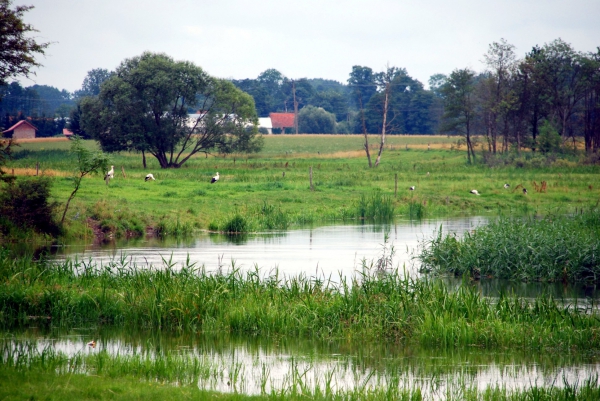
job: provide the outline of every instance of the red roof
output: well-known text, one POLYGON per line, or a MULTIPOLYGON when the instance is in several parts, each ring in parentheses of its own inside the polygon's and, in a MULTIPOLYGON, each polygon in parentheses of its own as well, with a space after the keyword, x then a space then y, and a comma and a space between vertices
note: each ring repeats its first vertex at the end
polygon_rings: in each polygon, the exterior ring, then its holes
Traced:
POLYGON ((68 136, 69 136, 73 135, 73 133, 70 129, 64 128, 63 129, 63 135, 68 136))
POLYGON ((294 113, 270 113, 269 116, 271 119, 273 129, 274 128, 289 128, 294 127, 294 113))
POLYGON ((21 120, 8 129, 2 132, 5 133, 9 132, 19 127, 22 125, 27 125, 37 131, 37 127, 36 127, 32 124, 26 120, 21 120))

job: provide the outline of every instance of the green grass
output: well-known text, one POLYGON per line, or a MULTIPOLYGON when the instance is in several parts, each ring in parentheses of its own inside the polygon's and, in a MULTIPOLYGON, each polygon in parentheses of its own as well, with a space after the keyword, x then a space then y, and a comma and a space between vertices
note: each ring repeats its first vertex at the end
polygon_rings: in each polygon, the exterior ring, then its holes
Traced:
POLYGON ((14 258, 4 251, 0 260, 0 324, 7 328, 33 323, 69 327, 80 325, 113 325, 152 329, 184 331, 223 332, 270 337, 283 335, 287 336, 358 339, 369 341, 380 340, 446 348, 473 346, 533 349, 578 349, 600 350, 600 321, 593 314, 542 296, 530 302, 515 296, 502 295, 498 300, 481 297, 476 288, 466 284, 451 292, 442 282, 404 278, 395 270, 382 275, 375 269, 355 278, 335 283, 335 278, 282 277, 277 274, 265 276, 261 271, 251 271, 243 274, 238 270, 220 274, 209 274, 197 266, 189 265, 177 270, 166 260, 163 266, 138 268, 125 258, 100 267, 91 261, 55 263, 33 262, 28 257, 14 258))
POLYGON ((441 274, 450 273, 458 276, 467 275, 473 278, 496 278, 522 281, 579 282, 597 283, 600 279, 600 210, 590 209, 575 215, 549 215, 544 218, 526 217, 522 218, 502 217, 459 238, 452 234, 443 235, 441 228, 436 237, 426 241, 419 257, 425 270, 441 274))
MULTIPOLYGON (((112 155, 116 174, 108 187, 100 176, 86 177, 67 215, 67 232, 72 237, 92 236, 86 231, 87 217, 92 217, 101 224, 101 229, 114 235, 141 234, 146 227, 174 226, 176 222, 192 230, 215 228, 222 230, 236 213, 245 219, 250 230, 264 230, 276 227, 294 228, 303 224, 358 219, 363 213, 365 201, 380 197, 388 202, 382 208, 398 217, 434 217, 439 216, 544 213, 558 210, 565 213, 599 202, 600 188, 596 183, 600 167, 584 165, 555 166, 543 164, 524 168, 505 166, 491 168, 479 165, 467 166, 464 151, 449 150, 456 138, 411 136, 390 137, 378 168, 369 169, 361 145, 362 137, 353 135, 279 136, 266 136, 264 151, 254 155, 202 156, 193 158, 180 169, 161 170, 155 160, 148 158, 148 170, 141 169, 141 155, 126 153, 112 155), (514 187, 521 184, 529 189, 529 195, 501 188, 506 181, 514 187), (278 216, 263 219, 258 216, 265 204, 277 211, 278 216), (533 181, 548 183, 547 192, 539 193, 533 189, 533 181), (143 177, 151 171, 158 181, 144 182, 143 177), (216 184, 208 183, 217 170, 222 179, 216 184), (308 170, 312 166, 314 191, 310 190, 308 170), (482 196, 470 195, 470 189, 477 189, 482 196), (395 175, 398 175, 398 189, 395 197, 395 175), (125 169, 127 179, 121 176, 121 167, 125 169), (414 191, 407 191, 412 184, 418 188, 414 191), (103 218, 94 216, 99 208, 103 218), (427 151, 427 143, 432 143, 432 149, 427 151), (409 151, 404 150, 409 142, 409 151)), ((67 151, 69 143, 23 143, 7 168, 33 168, 38 161, 43 174, 68 174, 74 166, 74 159, 67 151)), ((54 175, 52 198, 63 205, 72 189, 68 178, 54 175)), ((95 147, 95 142, 87 141, 86 146, 95 147)))

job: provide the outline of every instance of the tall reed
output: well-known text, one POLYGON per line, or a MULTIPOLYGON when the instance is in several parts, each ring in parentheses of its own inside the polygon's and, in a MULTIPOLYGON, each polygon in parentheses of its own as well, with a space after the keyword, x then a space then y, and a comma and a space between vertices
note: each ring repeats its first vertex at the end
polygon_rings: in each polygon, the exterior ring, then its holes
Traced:
POLYGON ((568 349, 572 347, 587 349, 600 349, 600 337, 593 334, 600 329, 600 322, 594 313, 541 296, 530 302, 515 296, 503 296, 493 300, 481 296, 478 291, 467 283, 452 291, 441 282, 432 280, 412 280, 396 270, 369 269, 366 265, 363 272, 352 278, 282 276, 277 272, 267 275, 257 269, 243 273, 233 265, 227 271, 210 273, 190 262, 178 267, 166 259, 161 266, 138 266, 125 257, 100 267, 91 261, 67 261, 62 263, 34 262, 29 258, 13 258, 3 251, 0 264, 0 324, 8 328, 31 323, 70 327, 85 324, 119 325, 152 329, 236 333, 248 335, 275 336, 282 335, 338 338, 385 339, 389 341, 440 346, 446 348, 471 345, 508 347, 568 349))
POLYGON ((467 233, 461 239, 453 234, 443 234, 441 229, 435 237, 425 242, 419 257, 425 270, 439 273, 450 273, 456 275, 468 275, 475 278, 486 277, 530 281, 599 282, 600 278, 600 210, 592 209, 576 215, 553 215, 540 219, 535 217, 517 218, 503 217, 467 233))

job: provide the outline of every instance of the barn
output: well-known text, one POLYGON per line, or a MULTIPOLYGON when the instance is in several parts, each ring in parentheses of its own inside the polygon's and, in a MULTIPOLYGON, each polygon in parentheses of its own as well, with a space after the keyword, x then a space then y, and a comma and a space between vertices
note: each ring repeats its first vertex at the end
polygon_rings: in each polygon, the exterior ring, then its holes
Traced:
POLYGON ((270 113, 269 116, 271 120, 273 130, 274 129, 281 129, 282 134, 286 128, 293 128, 294 124, 295 114, 293 113, 270 113))
POLYGON ((3 136, 8 137, 14 139, 31 139, 36 137, 37 128, 32 124, 26 120, 21 120, 8 129, 2 132, 3 136))

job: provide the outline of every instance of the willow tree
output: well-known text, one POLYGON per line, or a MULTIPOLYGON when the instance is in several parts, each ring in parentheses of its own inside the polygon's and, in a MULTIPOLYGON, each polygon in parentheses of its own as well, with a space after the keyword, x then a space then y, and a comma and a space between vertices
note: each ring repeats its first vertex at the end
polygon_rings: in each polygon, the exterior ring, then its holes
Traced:
POLYGON ((98 140, 103 150, 108 152, 125 151, 137 151, 154 156, 162 168, 179 168, 196 153, 228 153, 236 151, 247 152, 260 150, 262 138, 257 135, 257 115, 252 97, 235 87, 231 82, 212 77, 191 62, 176 61, 164 54, 146 52, 140 56, 124 60, 109 79, 102 83, 99 95, 93 98, 83 98, 81 105, 82 113, 81 120, 82 128, 98 140))

